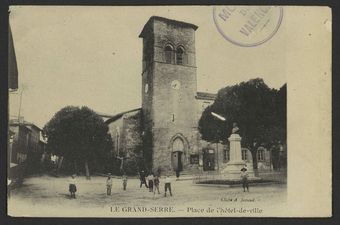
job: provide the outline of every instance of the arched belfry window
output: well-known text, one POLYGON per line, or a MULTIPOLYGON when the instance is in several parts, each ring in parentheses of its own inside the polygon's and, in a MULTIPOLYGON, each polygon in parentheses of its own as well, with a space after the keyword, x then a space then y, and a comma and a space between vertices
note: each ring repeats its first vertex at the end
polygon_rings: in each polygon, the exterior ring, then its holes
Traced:
POLYGON ((176 64, 183 65, 184 63, 184 54, 185 52, 183 47, 181 46, 179 46, 176 51, 176 64))
POLYGON ((184 144, 181 138, 177 138, 173 141, 172 148, 173 152, 179 151, 183 152, 184 150, 184 144))
POLYGON ((165 57, 165 62, 168 63, 172 63, 173 53, 173 47, 169 44, 167 45, 166 45, 164 49, 165 57))

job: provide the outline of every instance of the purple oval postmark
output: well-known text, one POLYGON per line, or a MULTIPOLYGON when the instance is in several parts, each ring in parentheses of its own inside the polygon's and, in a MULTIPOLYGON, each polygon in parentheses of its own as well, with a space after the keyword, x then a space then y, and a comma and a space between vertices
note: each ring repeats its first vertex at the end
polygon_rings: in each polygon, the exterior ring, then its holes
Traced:
POLYGON ((278 30, 281 24, 283 16, 283 7, 279 6, 215 6, 213 9, 213 19, 219 33, 227 40, 236 45, 244 47, 252 47, 260 45, 271 39, 278 30))

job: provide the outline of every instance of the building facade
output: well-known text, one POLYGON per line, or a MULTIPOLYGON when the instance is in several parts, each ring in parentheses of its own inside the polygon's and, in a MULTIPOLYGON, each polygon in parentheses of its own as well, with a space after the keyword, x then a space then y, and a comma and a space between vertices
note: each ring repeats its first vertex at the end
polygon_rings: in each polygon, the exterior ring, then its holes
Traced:
POLYGON ((12 137, 12 139, 8 150, 10 165, 9 177, 13 177, 17 176, 17 172, 19 166, 25 166, 26 173, 34 173, 38 171, 40 166, 40 161, 45 148, 46 142, 42 134, 42 130, 34 124, 24 121, 12 120, 9 123, 9 131, 12 137))
MULTIPOLYGON (((107 120, 114 145, 114 152, 118 155, 129 155, 140 152, 139 157, 143 157, 146 168, 155 171, 171 171, 178 170, 187 173, 192 173, 222 169, 228 161, 228 147, 219 143, 210 143, 201 139, 198 129, 198 121, 204 109, 215 101, 216 94, 201 92, 197 92, 197 74, 195 40, 195 32, 198 26, 188 23, 154 16, 146 23, 139 36, 143 39, 142 88, 142 107, 118 114, 107 120), (135 151, 139 147, 140 151, 135 151)), ((245 154, 251 154, 247 150, 245 154)))

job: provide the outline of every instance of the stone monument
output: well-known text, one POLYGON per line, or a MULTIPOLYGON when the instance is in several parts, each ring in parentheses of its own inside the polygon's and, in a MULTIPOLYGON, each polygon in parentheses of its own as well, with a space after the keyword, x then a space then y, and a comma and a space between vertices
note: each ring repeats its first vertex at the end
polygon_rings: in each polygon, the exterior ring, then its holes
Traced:
MULTIPOLYGON (((236 123, 233 123, 232 133, 228 139, 230 144, 230 159, 228 163, 227 162, 226 167, 222 172, 223 176, 229 180, 239 180, 242 178, 240 177, 241 169, 247 164, 242 159, 241 139, 242 139, 239 134, 239 129, 236 123)), ((248 167, 247 169, 249 176, 249 178, 255 178, 254 174, 253 169, 248 167)))

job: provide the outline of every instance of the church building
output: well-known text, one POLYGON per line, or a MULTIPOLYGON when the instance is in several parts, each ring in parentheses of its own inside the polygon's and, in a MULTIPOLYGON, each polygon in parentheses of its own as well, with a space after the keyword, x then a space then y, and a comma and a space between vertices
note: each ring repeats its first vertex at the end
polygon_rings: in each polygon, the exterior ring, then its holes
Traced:
MULTIPOLYGON (((161 17, 153 16, 146 23, 139 36, 143 39, 142 88, 142 107, 120 113, 106 120, 114 145, 114 154, 119 156, 138 157, 143 158, 146 169, 156 171, 170 171, 179 170, 189 174, 201 171, 218 170, 228 161, 228 152, 227 146, 221 144, 209 143, 201 139, 198 129, 198 122, 204 109, 214 101, 216 94, 201 92, 197 92, 197 74, 195 40, 196 25, 161 17)), ((244 157, 247 158, 247 150, 244 157)))

